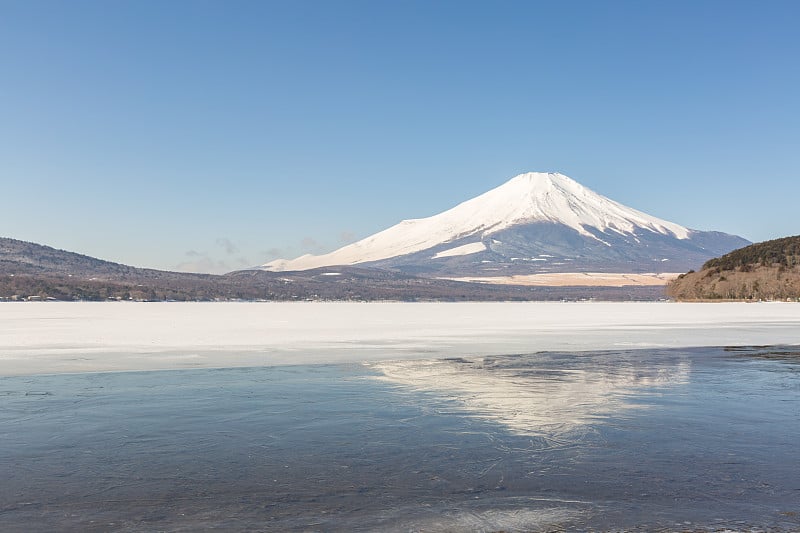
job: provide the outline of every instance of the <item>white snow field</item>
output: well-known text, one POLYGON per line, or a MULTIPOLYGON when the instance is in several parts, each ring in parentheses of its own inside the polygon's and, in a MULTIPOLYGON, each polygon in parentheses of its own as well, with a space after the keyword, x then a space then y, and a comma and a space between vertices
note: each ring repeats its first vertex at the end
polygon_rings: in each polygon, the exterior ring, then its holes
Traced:
POLYGON ((578 351, 629 348, 789 344, 800 344, 800 305, 788 303, 557 303, 175 303, 0 303, 0 375, 257 366, 393 360, 527 353, 549 350, 578 351))

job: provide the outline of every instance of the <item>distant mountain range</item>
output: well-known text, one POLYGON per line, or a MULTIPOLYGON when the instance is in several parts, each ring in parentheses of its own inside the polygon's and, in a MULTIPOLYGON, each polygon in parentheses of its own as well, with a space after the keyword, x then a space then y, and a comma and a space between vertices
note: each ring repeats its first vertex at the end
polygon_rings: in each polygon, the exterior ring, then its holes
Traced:
POLYGON ((594 192, 560 173, 525 173, 517 176, 500 186, 444 212, 427 218, 403 221, 383 231, 324 255, 306 255, 292 260, 280 259, 262 265, 265 271, 299 271, 316 268, 343 265, 385 269, 429 277, 488 277, 566 272, 681 272, 698 267, 709 259, 749 244, 744 238, 719 232, 693 230, 630 208, 594 192))
POLYGON ((608 300, 653 300, 663 296, 663 287, 640 286, 626 287, 546 287, 498 286, 419 277, 392 271, 357 267, 320 268, 297 272, 276 273, 257 270, 240 271, 222 275, 181 273, 131 267, 33 243, 0 237, 0 301, 45 300, 91 300, 175 301, 256 300, 281 301, 326 300, 477 301, 534 300, 575 300, 589 298, 608 300))
POLYGON ((635 276, 639 273, 675 273, 697 268, 709 259, 750 243, 746 239, 724 233, 697 231, 640 212, 601 196, 561 174, 531 173, 518 175, 503 185, 440 214, 428 218, 404 221, 386 230, 328 254, 269 262, 261 268, 218 275, 169 272, 123 265, 33 243, 0 237, 0 299, 125 300, 453 300, 655 299, 662 298, 666 276, 635 276))

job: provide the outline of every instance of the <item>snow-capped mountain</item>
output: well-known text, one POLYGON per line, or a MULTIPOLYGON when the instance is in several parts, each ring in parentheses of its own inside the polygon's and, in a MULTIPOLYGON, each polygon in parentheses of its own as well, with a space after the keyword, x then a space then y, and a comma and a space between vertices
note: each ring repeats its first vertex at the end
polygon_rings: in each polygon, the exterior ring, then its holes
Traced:
POLYGON ((746 239, 722 233, 697 231, 630 208, 594 192, 560 173, 525 173, 517 176, 500 186, 444 212, 427 218, 407 220, 364 239, 324 255, 307 255, 291 260, 280 259, 263 265, 263 269, 273 271, 305 270, 324 266, 359 265, 401 270, 418 274, 445 275, 490 275, 587 271, 644 272, 678 272, 697 267, 708 259, 750 243, 746 239))

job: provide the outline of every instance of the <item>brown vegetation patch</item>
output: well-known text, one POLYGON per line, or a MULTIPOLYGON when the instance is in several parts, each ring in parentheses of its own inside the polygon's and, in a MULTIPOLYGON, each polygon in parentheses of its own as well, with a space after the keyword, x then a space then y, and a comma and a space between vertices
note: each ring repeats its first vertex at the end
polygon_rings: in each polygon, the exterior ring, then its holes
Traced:
POLYGON ((758 243, 732 252, 721 257, 707 261, 700 272, 691 271, 680 276, 667 287, 667 294, 671 297, 680 300, 703 300, 708 301, 731 300, 745 300, 800 301, 800 236, 794 236, 758 243))
POLYGON ((682 275, 667 287, 668 296, 680 300, 770 300, 774 301, 797 300, 800 296, 800 268, 788 269, 778 266, 741 267, 732 271, 724 271, 713 268, 682 275))
POLYGON ((648 273, 644 274, 618 273, 574 272, 572 273, 550 273, 526 275, 520 275, 489 277, 471 277, 445 278, 456 281, 502 285, 536 286, 565 287, 571 286, 576 287, 614 287, 637 286, 663 286, 680 275, 676 273, 648 273))

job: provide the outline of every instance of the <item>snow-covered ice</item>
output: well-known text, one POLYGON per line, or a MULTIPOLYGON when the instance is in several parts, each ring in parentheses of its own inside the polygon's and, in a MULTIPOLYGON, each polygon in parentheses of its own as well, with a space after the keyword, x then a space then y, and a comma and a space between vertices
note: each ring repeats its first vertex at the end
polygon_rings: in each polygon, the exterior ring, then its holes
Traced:
POLYGON ((579 351, 639 347, 672 347, 782 344, 800 344, 800 305, 787 303, 738 304, 642 303, 167 303, 108 303, 0 303, 0 375, 11 375, 71 372, 231 367, 392 360, 529 353, 547 350, 579 351))

